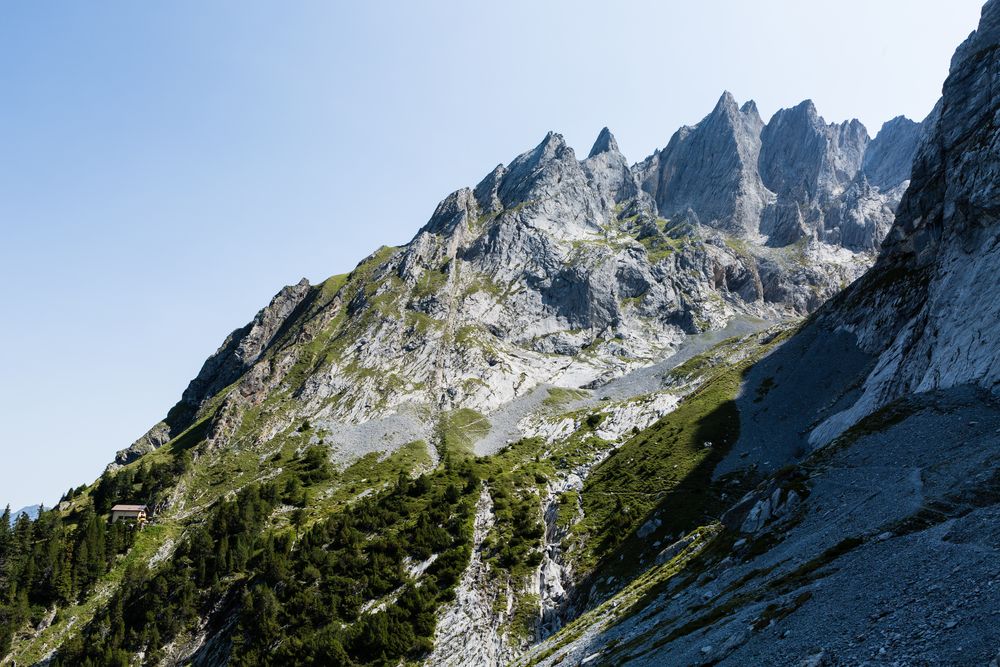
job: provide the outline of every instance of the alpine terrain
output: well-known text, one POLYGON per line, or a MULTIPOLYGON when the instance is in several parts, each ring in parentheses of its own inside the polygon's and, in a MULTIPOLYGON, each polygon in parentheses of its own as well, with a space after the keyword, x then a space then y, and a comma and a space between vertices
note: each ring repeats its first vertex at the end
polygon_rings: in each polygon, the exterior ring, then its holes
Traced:
POLYGON ((1000 250, 1000 0, 987 2, 979 27, 956 52, 939 104, 923 123, 895 117, 872 138, 860 121, 828 123, 808 99, 763 121, 752 100, 741 104, 727 92, 699 123, 678 129, 656 153, 631 165, 606 127, 581 157, 557 133, 444 199, 409 244, 378 249, 348 274, 285 287, 245 326, 230 334, 160 423, 118 453, 98 481, 69 490, 53 510, 0 521, 0 653, 3 665, 854 665, 997 664, 1000 659, 1000 250))

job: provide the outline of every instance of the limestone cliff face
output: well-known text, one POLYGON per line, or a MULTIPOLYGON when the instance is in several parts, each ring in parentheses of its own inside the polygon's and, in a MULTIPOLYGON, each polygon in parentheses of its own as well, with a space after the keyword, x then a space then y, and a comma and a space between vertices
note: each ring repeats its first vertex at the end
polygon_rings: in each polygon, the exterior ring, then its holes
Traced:
MULTIPOLYGON (((857 334, 859 345, 867 352, 878 355, 878 363, 865 382, 863 394, 852 407, 831 418, 814 433, 814 442, 826 441, 863 416, 905 394, 973 384, 996 393, 1000 382, 1000 362, 994 342, 1000 332, 1000 301, 995 284, 1000 262, 1000 126, 998 122, 1000 70, 1000 3, 992 1, 984 7, 979 28, 956 52, 942 95, 914 159, 911 184, 900 205, 897 220, 873 269, 825 311, 822 323, 849 329, 857 334)), ((879 166, 873 173, 882 175, 888 171, 879 166)))
POLYGON ((682 128, 675 133, 666 147, 641 169, 644 187, 654 198, 661 213, 669 217, 693 213, 702 223, 734 231, 754 231, 761 212, 773 197, 762 184, 757 165, 761 149, 761 133, 764 125, 754 104, 750 102, 740 108, 731 93, 725 92, 712 112, 696 126, 682 128))
MULTIPOLYGON (((721 327, 736 316, 776 319, 810 312, 866 270, 892 217, 893 199, 863 174, 868 135, 857 121, 827 126, 809 101, 779 114, 765 127, 752 101, 740 107, 727 92, 703 122, 677 131, 666 148, 631 168, 609 129, 602 129, 586 159, 579 159, 560 134, 551 132, 534 148, 493 169, 473 188, 462 188, 445 198, 409 244, 375 253, 350 274, 313 287, 304 282, 285 289, 245 327, 233 333, 205 365, 168 417, 117 458, 121 464, 166 442, 211 412, 211 440, 223 447, 242 430, 250 410, 269 424, 254 436, 263 439, 304 417, 333 425, 355 425, 427 405, 441 411, 465 406, 489 413, 541 384, 595 386, 663 357, 687 335, 721 327)), ((908 171, 906 145, 913 128, 897 122, 879 137, 870 172, 882 186, 908 171)))
POLYGON ((898 116, 884 124, 875 138, 870 142, 864 156, 862 170, 867 180, 873 185, 883 191, 891 190, 910 178, 911 166, 919 143, 922 125, 902 116, 898 116))
POLYGON ((856 252, 875 252, 891 225, 893 213, 908 182, 909 168, 922 125, 901 117, 888 121, 874 141, 857 119, 827 125, 810 100, 779 111, 764 125, 752 101, 741 106, 726 92, 710 115, 695 126, 681 128, 664 148, 637 165, 634 170, 642 188, 654 199, 661 215, 693 221, 775 248, 815 240, 856 252))

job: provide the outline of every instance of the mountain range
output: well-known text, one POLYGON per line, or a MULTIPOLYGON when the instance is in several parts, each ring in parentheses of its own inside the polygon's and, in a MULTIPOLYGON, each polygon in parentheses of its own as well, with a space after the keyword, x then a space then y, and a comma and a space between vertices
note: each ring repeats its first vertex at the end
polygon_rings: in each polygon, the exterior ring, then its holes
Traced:
POLYGON ((988 1, 978 29, 957 50, 938 105, 926 120, 890 119, 872 139, 858 120, 828 124, 808 100, 762 121, 755 104, 725 93, 705 119, 676 131, 662 149, 631 165, 606 127, 582 160, 557 133, 444 199, 408 245, 380 248, 347 274, 285 287, 246 325, 230 334, 161 421, 117 455, 100 479, 67 493, 57 507, 0 533, 0 649, 4 664, 683 665, 996 664, 1000 657, 1000 432, 997 268, 1000 197, 1000 0, 988 1), (148 504, 153 520, 141 530, 107 520, 112 503, 148 504))

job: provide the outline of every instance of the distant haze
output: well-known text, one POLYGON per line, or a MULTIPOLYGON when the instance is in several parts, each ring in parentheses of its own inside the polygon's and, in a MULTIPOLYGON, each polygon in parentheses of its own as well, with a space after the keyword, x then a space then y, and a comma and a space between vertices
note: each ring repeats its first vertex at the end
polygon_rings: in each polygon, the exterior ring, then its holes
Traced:
POLYGON ((727 88, 742 102, 754 98, 765 120, 776 110, 810 97, 828 122, 858 117, 874 136, 882 122, 900 114, 921 120, 936 102, 954 48, 977 24, 980 1, 847 0, 835 3, 718 0, 710 3, 521 1, 499 4, 464 3, 190 2, 8 3, 0 25, 0 225, 0 277, 6 290, 0 341, 5 354, 0 391, 0 505, 53 504, 66 489, 94 479, 113 456, 164 415, 202 364, 231 330, 245 323, 282 285, 347 271, 379 245, 406 243, 445 195, 538 143, 549 129, 560 131, 583 158, 601 127, 610 125, 624 153, 635 162, 666 143, 677 126, 698 122, 727 88))

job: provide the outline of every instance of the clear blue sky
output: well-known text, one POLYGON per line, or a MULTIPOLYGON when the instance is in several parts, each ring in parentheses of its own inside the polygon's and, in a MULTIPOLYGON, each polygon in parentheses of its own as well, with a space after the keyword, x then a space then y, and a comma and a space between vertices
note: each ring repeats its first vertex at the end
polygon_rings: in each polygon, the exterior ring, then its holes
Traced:
POLYGON ((94 480, 109 460, 165 414, 204 360, 231 330, 245 323, 283 284, 344 272, 379 245, 408 242, 441 198, 537 143, 550 128, 559 131, 584 155, 602 126, 610 125, 626 155, 635 162, 665 143, 677 126, 696 122, 712 108, 723 89, 757 101, 764 117, 810 96, 828 121, 859 117, 873 134, 884 120, 901 113, 921 119, 937 99, 953 49, 977 24, 980 0, 846 0, 820 3, 797 0, 686 2, 515 1, 502 3, 414 2, 7 2, 0 11, 0 274, 5 295, 0 322, 0 504, 53 503, 66 488, 94 480))

